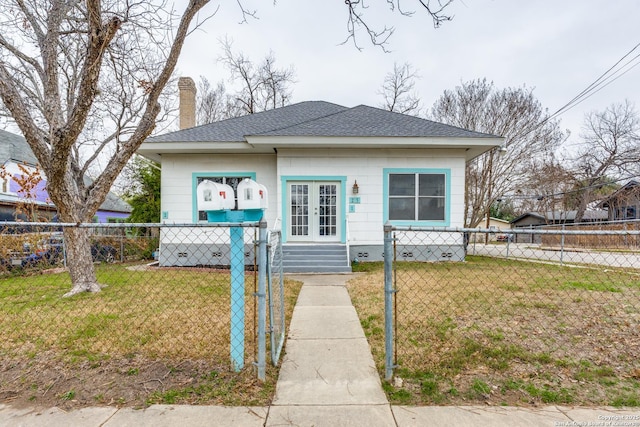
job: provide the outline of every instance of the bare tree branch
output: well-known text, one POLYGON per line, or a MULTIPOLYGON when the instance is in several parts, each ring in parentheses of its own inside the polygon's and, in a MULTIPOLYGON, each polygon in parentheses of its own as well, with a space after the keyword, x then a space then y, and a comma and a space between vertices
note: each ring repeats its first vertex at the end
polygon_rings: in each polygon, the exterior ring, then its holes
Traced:
POLYGON ((574 186, 579 192, 577 198, 579 200, 575 222, 580 222, 588 206, 597 196, 597 188, 608 185, 613 178, 619 177, 623 174, 632 174, 638 171, 638 165, 640 161, 640 120, 633 105, 628 101, 618 104, 613 104, 601 112, 591 112, 586 115, 582 137, 584 142, 571 159, 572 171, 575 177, 574 186))
POLYGON ((221 42, 223 49, 223 56, 219 59, 231 73, 232 83, 236 84, 237 91, 227 91, 227 86, 221 82, 214 89, 205 78, 201 78, 199 87, 198 116, 198 123, 203 124, 218 120, 259 112, 289 104, 292 97, 291 85, 294 81, 295 72, 292 66, 285 68, 277 68, 275 56, 272 51, 259 63, 255 63, 241 52, 234 52, 232 43, 228 38, 221 42))
POLYGON ((236 0, 236 2, 240 10, 242 15, 242 19, 239 24, 243 24, 248 22, 248 18, 258 19, 257 16, 257 11, 255 10, 250 10, 244 7, 244 3, 240 0, 236 0))
POLYGON ((550 156, 564 138, 557 122, 547 119, 548 114, 533 95, 532 91, 526 88, 510 88, 499 90, 495 89, 493 84, 483 79, 464 83, 453 91, 447 90, 433 105, 431 115, 434 120, 471 130, 505 137, 506 153, 500 157, 496 148, 467 163, 467 184, 465 206, 466 225, 475 226, 481 221, 498 198, 522 188, 529 181, 529 173, 535 165, 550 156))
POLYGON ((419 77, 412 67, 408 62, 401 65, 394 63, 394 69, 386 75, 381 89, 378 93, 383 96, 383 102, 381 108, 391 111, 419 116, 421 110, 420 99, 418 95, 415 91, 415 82, 419 77))
MULTIPOLYGON (((358 50, 362 49, 358 42, 358 33, 361 29, 369 38, 372 45, 378 46, 387 52, 386 47, 390 38, 394 34, 395 28, 385 26, 380 29, 376 29, 370 25, 366 13, 368 7, 364 0, 345 0, 345 4, 347 8, 347 29, 348 37, 340 44, 345 44, 351 41, 358 50)), ((418 6, 431 17, 434 28, 440 27, 444 22, 452 20, 453 17, 445 14, 445 9, 451 4, 453 0, 442 1, 438 0, 434 1, 430 0, 418 0, 418 6), (432 7, 432 3, 437 5, 432 7)), ((403 10, 401 6, 401 0, 387 0, 387 5, 391 11, 398 11, 401 15, 409 17, 413 16, 415 12, 403 10)))
MULTIPOLYGON (((180 15, 167 0, 150 2, 142 0, 1 0, 0 19, 3 25, 0 41, 0 100, 17 124, 35 155, 48 181, 48 193, 64 222, 89 222, 105 198, 115 179, 146 137, 153 131, 166 99, 164 90, 173 73, 186 36, 208 17, 198 22, 198 13, 210 0, 190 0, 180 15), (103 169, 91 184, 84 184, 85 175, 97 161, 108 157, 103 169)), ((237 70, 236 77, 248 91, 235 99, 246 114, 289 102, 293 70, 275 68, 272 56, 258 67, 240 55, 232 57, 237 70)), ((69 230, 68 234, 70 272, 75 291, 99 290, 89 253, 88 236, 83 230, 69 230)), ((369 25, 364 14, 364 0, 347 0, 350 36, 356 45, 356 29, 364 29, 374 44, 384 46, 394 29, 388 27, 376 33, 369 25)), ((449 3, 439 3, 435 9, 425 0, 419 3, 436 23, 449 19, 441 13, 449 3)), ((244 19, 255 16, 255 12, 244 8, 241 0, 237 0, 244 19)), ((389 1, 388 5, 406 15, 411 14, 400 9, 399 0, 389 1)))

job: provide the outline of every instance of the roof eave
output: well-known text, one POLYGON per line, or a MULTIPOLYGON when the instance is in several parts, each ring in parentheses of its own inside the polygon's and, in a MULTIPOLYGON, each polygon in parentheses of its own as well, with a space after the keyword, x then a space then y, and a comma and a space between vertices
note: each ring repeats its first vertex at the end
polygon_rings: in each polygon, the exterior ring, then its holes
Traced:
POLYGON ((266 147, 260 147, 256 148, 245 141, 239 141, 237 142, 164 142, 152 143, 146 142, 142 144, 137 153, 151 160, 161 163, 162 155, 165 154, 243 154, 273 153, 273 149, 266 147))
POLYGON ((353 136, 276 136, 253 135, 246 137, 246 141, 226 142, 144 142, 137 153, 161 164, 162 154, 244 154, 273 153, 274 149, 283 148, 300 148, 304 149, 319 148, 362 148, 409 149, 413 148, 428 149, 460 149, 465 150, 465 159, 470 160, 493 148, 503 144, 504 138, 495 137, 469 138, 439 137, 353 136))
POLYGON ((466 160, 470 160, 495 147, 503 145, 505 139, 498 137, 494 138, 426 137, 375 136, 273 136, 255 135, 246 137, 247 141, 254 147, 287 148, 384 148, 403 148, 464 149, 466 153, 466 160))

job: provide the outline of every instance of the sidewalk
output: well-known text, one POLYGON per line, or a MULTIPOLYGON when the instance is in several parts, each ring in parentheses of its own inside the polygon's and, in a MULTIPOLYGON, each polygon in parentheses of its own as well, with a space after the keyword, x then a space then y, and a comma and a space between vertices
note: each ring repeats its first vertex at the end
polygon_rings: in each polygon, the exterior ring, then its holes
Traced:
POLYGON ((295 278, 304 282, 294 311, 274 400, 270 407, 239 407, 154 405, 143 410, 127 408, 97 407, 68 412, 53 408, 44 411, 16 409, 0 404, 0 426, 59 427, 76 426, 80 427, 235 426, 249 427, 274 426, 364 426, 369 427, 450 426, 462 427, 517 426, 617 426, 640 427, 640 409, 620 410, 613 408, 566 408, 562 407, 526 408, 473 406, 465 407, 419 407, 391 406, 386 399, 370 350, 354 308, 344 285, 350 275, 304 275, 295 278))
POLYGON ((371 427, 395 425, 392 412, 383 390, 365 335, 344 284, 349 279, 349 275, 326 276, 317 275, 296 277, 304 283, 293 314, 284 358, 276 388, 276 395, 266 425, 349 426, 365 425, 371 427))

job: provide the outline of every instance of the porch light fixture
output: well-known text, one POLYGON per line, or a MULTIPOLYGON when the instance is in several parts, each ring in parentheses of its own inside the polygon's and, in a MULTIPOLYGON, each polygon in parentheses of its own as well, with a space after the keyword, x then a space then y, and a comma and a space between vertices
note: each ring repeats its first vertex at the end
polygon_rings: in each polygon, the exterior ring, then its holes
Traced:
POLYGON ((357 182, 358 181, 354 181, 354 183, 352 189, 352 194, 354 194, 355 195, 359 193, 359 188, 357 182))

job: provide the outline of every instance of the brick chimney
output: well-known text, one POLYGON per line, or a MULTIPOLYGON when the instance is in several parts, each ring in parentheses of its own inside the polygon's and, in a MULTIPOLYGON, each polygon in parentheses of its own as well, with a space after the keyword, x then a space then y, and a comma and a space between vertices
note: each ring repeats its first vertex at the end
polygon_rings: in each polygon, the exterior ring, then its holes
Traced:
POLYGON ((188 77, 180 77, 178 82, 179 94, 179 125, 180 129, 184 129, 194 127, 196 124, 196 87, 192 78, 188 77))

